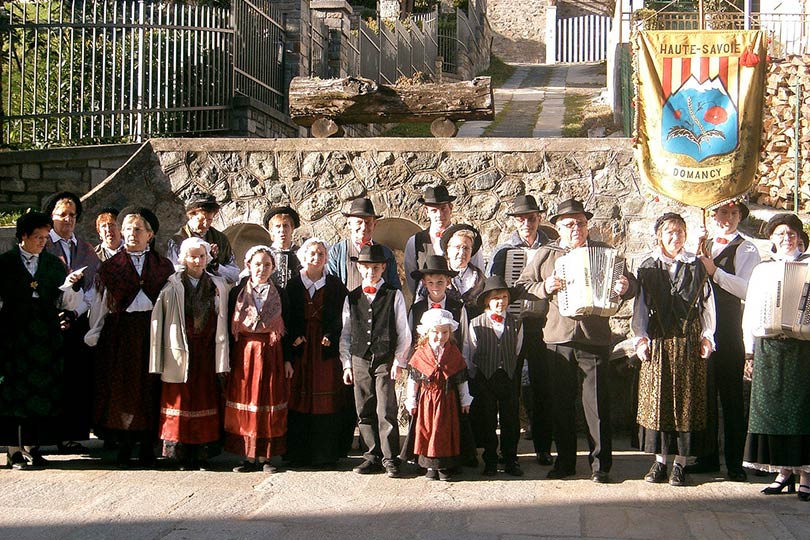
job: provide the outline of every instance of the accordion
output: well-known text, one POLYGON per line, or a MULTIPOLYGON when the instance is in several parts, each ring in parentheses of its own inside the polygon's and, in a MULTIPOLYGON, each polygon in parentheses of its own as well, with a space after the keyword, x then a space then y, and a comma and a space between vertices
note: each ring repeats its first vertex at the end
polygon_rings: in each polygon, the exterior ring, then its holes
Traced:
POLYGON ((574 318, 592 315, 607 317, 614 315, 618 310, 620 303, 620 296, 614 292, 614 284, 624 271, 625 259, 617 254, 616 249, 605 247, 581 247, 572 250, 555 261, 555 272, 564 284, 557 294, 558 307, 561 315, 574 318))
POLYGON ((758 330, 755 335, 770 337, 782 335, 801 340, 810 340, 810 304, 808 296, 810 289, 810 264, 803 262, 772 262, 767 264, 772 265, 768 272, 764 272, 763 280, 750 287, 746 299, 746 304, 758 310, 758 330))

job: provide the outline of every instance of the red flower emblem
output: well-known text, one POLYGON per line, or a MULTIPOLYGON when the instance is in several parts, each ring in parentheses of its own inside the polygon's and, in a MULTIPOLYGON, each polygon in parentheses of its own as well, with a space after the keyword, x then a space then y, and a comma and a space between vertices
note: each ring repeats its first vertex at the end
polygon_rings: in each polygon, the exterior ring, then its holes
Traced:
POLYGON ((709 108, 704 115, 704 120, 714 125, 718 125, 726 122, 728 118, 728 114, 725 109, 719 106, 714 106, 709 108))
POLYGON ((741 65, 745 67, 752 67, 756 66, 759 62, 759 57, 757 54, 753 53, 751 47, 747 47, 741 55, 739 60, 741 65))

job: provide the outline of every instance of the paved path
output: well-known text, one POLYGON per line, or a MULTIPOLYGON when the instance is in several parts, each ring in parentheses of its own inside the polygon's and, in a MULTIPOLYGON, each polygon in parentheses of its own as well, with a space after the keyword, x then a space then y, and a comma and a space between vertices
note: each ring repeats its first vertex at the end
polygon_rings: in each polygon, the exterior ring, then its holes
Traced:
POLYGON ((482 121, 464 123, 459 130, 458 137, 561 137, 565 109, 564 100, 567 88, 604 86, 605 77, 600 66, 596 64, 566 65, 534 65, 520 64, 503 86, 494 90, 496 122, 482 121))
POLYGON ((477 470, 468 469, 458 482, 431 482, 419 477, 393 480, 380 475, 360 476, 349 470, 360 458, 345 459, 338 471, 287 471, 270 476, 262 473, 243 474, 226 472, 239 461, 226 455, 213 460, 220 472, 120 471, 105 467, 96 458, 58 457, 53 470, 35 471, 0 470, 0 537, 4 540, 89 540, 113 538, 117 540, 244 539, 294 540, 557 540, 583 538, 594 540, 800 540, 810 538, 810 503, 802 503, 795 495, 765 496, 758 493, 767 479, 752 477, 752 483, 731 483, 706 475, 689 477, 693 485, 681 488, 648 484, 640 479, 649 467, 650 457, 627 449, 625 439, 617 439, 612 485, 596 485, 585 476, 587 465, 584 455, 579 458, 577 479, 552 481, 543 479, 548 468, 533 464, 526 441, 521 441, 522 463, 527 476, 517 479, 500 474, 493 479, 483 479, 477 470))

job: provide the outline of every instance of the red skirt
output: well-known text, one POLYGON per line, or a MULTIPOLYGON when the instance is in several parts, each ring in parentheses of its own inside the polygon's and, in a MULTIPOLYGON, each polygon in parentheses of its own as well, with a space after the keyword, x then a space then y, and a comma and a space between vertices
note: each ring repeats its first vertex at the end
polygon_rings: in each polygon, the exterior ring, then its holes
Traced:
POLYGON ((231 369, 226 396, 225 417, 225 450, 251 459, 285 454, 286 450, 287 413, 289 389, 287 380, 284 375, 284 361, 281 342, 272 345, 268 343, 269 334, 240 334, 231 354, 231 369))
POLYGON ((417 423, 415 431, 414 454, 431 458, 454 457, 460 455, 460 424, 458 398, 455 388, 451 388, 449 392, 445 390, 446 381, 440 380, 438 384, 422 381, 417 405, 418 411, 416 418, 417 423))

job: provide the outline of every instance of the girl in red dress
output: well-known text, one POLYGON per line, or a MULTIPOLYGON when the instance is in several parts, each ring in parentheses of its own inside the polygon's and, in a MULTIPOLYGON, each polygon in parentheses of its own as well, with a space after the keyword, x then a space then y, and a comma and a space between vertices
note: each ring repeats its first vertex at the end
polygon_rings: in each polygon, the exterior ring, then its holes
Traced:
POLYGON ((230 321, 233 344, 231 350, 231 369, 226 396, 225 415, 225 450, 248 458, 242 464, 234 468, 234 472, 249 472, 261 470, 268 473, 277 472, 270 462, 271 456, 282 455, 286 452, 286 442, 289 381, 294 372, 289 354, 285 354, 286 347, 284 315, 286 311, 286 295, 269 280, 275 268, 271 248, 267 246, 256 246, 247 251, 245 262, 250 275, 230 292, 230 321))
POLYGON ((473 398, 469 393, 465 360, 453 339, 453 333, 459 326, 449 311, 436 308, 424 312, 417 330, 420 336, 409 364, 406 405, 412 417, 413 451, 418 457, 419 466, 427 468, 426 479, 450 480, 450 469, 456 466, 460 452, 460 412, 467 415, 473 398))

